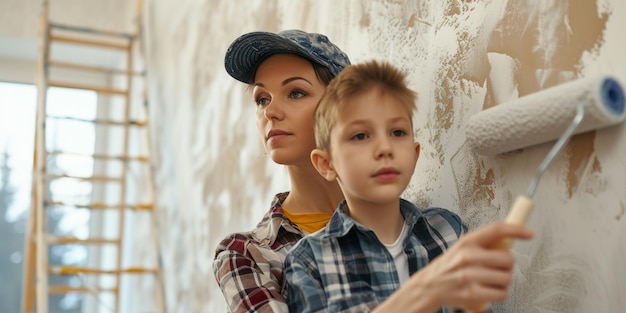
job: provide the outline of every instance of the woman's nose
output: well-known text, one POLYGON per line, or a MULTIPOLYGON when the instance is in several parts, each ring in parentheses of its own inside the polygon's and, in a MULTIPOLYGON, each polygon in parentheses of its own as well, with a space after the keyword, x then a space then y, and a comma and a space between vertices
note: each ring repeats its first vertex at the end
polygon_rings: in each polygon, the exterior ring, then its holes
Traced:
POLYGON ((272 120, 282 120, 284 117, 284 111, 280 102, 275 100, 272 100, 264 109, 264 114, 266 119, 271 121, 272 120))

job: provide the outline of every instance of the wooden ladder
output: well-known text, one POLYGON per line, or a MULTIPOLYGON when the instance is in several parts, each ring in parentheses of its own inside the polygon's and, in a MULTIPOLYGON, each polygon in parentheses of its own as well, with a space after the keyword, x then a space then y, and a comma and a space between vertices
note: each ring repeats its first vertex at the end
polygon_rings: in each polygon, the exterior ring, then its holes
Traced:
MULTIPOLYGON (((164 312, 163 287, 160 266, 157 225, 153 202, 154 197, 149 154, 149 140, 145 91, 137 93, 133 82, 137 79, 144 79, 145 73, 135 71, 137 58, 140 54, 140 20, 142 3, 138 0, 136 6, 135 32, 129 34, 54 23, 49 20, 49 3, 44 0, 41 13, 39 51, 36 78, 38 92, 32 188, 32 200, 25 243, 25 256, 22 297, 22 313, 47 313, 49 308, 48 297, 53 294, 79 293, 92 294, 98 299, 101 293, 113 294, 114 299, 109 311, 120 312, 120 289, 124 275, 147 275, 154 291, 154 299, 144 299, 154 303, 155 312, 164 312), (95 129, 118 128, 118 132, 103 133, 117 136, 105 140, 122 142, 121 153, 112 154, 105 152, 86 155, 70 151, 50 150, 45 130, 52 119, 56 122, 93 123, 95 129), (85 119, 69 116, 53 116, 48 113, 48 90, 52 87, 68 88, 93 91, 98 95, 98 106, 102 105, 101 98, 115 98, 123 105, 122 118, 111 119, 107 118, 85 119), (97 212, 112 212, 117 214, 116 224, 117 238, 82 238, 54 235, 47 228, 48 211, 52 207, 63 207, 78 210, 89 210, 92 216, 97 212), (91 252, 102 247, 112 247, 116 249, 115 266, 106 268, 49 264, 49 248, 57 245, 86 245, 91 252), (152 253, 141 258, 150 260, 151 265, 125 265, 124 258, 126 231, 131 225, 125 225, 128 213, 150 218, 152 253), (115 184, 118 191, 115 203, 99 200, 93 194, 89 203, 80 203, 53 199, 48 191, 51 182, 62 179, 90 182, 93 190, 103 190, 97 184, 115 184), (47 165, 48 159, 64 155, 88 158, 95 163, 117 162, 120 175, 97 174, 87 177, 51 172, 47 165), (77 50, 85 48, 118 52, 126 56, 125 69, 55 59, 51 57, 51 49, 58 44, 77 50), (68 72, 99 74, 121 78, 124 86, 115 88, 109 84, 101 86, 74 81, 60 81, 52 78, 49 71, 53 68, 68 72), (74 275, 82 277, 103 276, 113 277, 114 284, 105 287, 85 284, 80 286, 51 284, 49 278, 54 275, 74 275), (149 196, 143 195, 143 200, 131 203, 129 194, 142 189, 149 191, 149 196), (142 187, 131 186, 133 171, 140 167, 144 177, 138 180, 142 187), (138 130, 143 136, 143 152, 138 153, 135 146, 137 138, 132 136, 138 130), (133 117, 138 108, 142 113, 140 118, 133 117)), ((103 222, 102 227, 112 226, 103 222)))

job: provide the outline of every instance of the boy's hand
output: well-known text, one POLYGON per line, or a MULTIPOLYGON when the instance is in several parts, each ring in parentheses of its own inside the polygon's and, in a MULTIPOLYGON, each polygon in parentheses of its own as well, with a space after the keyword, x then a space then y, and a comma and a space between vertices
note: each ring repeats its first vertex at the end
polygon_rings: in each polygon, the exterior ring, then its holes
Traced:
POLYGON ((530 239, 533 235, 528 229, 522 226, 496 222, 464 235, 453 247, 435 259, 428 265, 410 277, 409 281, 377 308, 375 312, 399 311, 406 312, 432 312, 443 306, 454 308, 466 308, 479 307, 486 303, 504 300, 507 296, 507 290, 512 278, 512 271, 514 264, 514 259, 508 249, 503 250, 499 247, 503 240, 516 239, 530 239))
POLYGON ((508 287, 512 279, 512 271, 514 264, 514 258, 508 250, 498 249, 502 241, 512 239, 530 239, 533 235, 526 227, 497 222, 466 234, 449 250, 437 258, 433 262, 417 273, 410 280, 409 284, 413 281, 417 284, 427 283, 425 290, 440 306, 455 307, 478 307, 482 304, 506 299, 508 287))

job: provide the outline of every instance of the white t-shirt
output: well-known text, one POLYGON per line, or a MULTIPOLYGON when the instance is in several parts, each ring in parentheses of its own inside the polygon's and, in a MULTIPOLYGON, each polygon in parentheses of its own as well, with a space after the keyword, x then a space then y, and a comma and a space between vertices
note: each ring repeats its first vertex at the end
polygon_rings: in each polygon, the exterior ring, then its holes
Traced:
POLYGON ((408 259, 406 255, 403 250, 403 243, 408 234, 408 229, 406 223, 404 223, 400 234, 395 242, 391 244, 384 244, 393 258, 397 272, 400 283, 401 286, 408 280, 409 276, 408 259))

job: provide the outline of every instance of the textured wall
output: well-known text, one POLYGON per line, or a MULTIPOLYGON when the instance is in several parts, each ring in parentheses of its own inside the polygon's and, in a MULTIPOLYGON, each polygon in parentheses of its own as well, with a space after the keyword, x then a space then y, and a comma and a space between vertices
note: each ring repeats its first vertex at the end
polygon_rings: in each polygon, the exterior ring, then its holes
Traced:
MULTIPOLYGON (((226 308, 211 271, 214 247, 228 233, 252 228, 266 210, 274 193, 289 188, 285 170, 271 163, 263 152, 254 124, 254 105, 243 87, 228 76, 223 69, 223 55, 229 43, 241 33, 257 30, 279 31, 290 27, 325 33, 357 62, 373 58, 389 60, 408 72, 411 87, 420 93, 416 135, 424 150, 406 197, 420 205, 445 206, 459 213, 472 228, 504 217, 516 195, 525 192, 535 170, 552 144, 546 144, 494 157, 477 156, 465 146, 464 123, 471 115, 491 106, 579 77, 605 72, 626 77, 626 46, 620 34, 625 26, 626 3, 621 0, 572 1, 562 0, 456 1, 452 0, 380 1, 185 1, 154 0, 145 3, 150 100, 153 130, 164 266, 169 312, 221 312, 226 308)), ((626 306, 626 275, 621 262, 626 256, 626 199, 625 126, 621 126, 576 136, 543 177, 536 198, 536 209, 529 224, 537 235, 534 241, 513 246, 518 261, 510 299, 496 306, 497 311, 524 312, 614 312, 626 306)))

